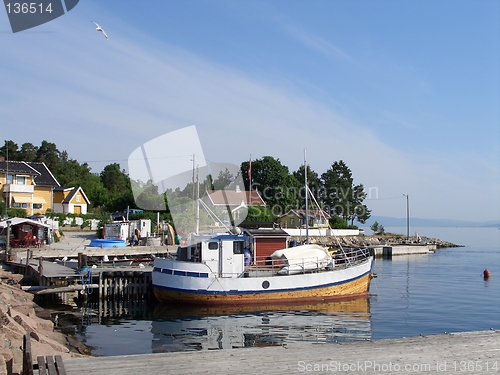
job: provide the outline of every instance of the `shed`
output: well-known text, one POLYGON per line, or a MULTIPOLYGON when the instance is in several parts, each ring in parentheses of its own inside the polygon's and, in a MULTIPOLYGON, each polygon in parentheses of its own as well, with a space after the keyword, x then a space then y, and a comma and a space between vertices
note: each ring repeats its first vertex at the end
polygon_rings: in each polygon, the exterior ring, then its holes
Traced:
POLYGON ((274 252, 277 250, 288 248, 288 243, 290 236, 285 231, 280 228, 260 228, 258 229, 244 229, 244 233, 248 235, 250 238, 252 249, 252 253, 254 264, 265 264, 266 259, 274 252))

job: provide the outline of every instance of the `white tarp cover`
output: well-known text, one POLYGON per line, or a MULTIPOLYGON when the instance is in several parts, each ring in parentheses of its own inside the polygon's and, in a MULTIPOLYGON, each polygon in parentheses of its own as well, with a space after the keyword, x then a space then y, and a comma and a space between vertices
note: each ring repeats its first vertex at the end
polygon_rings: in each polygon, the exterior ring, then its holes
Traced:
POLYGON ((278 258, 282 259, 285 258, 289 264, 299 264, 305 261, 312 261, 321 263, 325 261, 329 262, 332 260, 331 256, 327 250, 323 247, 319 245, 315 244, 307 244, 280 250, 277 250, 270 255, 271 258, 278 258))

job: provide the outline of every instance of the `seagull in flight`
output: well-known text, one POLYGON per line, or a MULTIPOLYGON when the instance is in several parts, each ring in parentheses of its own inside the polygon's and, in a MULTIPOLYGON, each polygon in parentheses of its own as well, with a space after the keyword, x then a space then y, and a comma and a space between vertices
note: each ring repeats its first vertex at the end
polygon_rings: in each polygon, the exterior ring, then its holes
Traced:
POLYGON ((102 32, 103 34, 106 38, 108 41, 108 37, 106 33, 102 28, 100 25, 93 21, 90 22, 93 22, 96 26, 96 30, 102 32))

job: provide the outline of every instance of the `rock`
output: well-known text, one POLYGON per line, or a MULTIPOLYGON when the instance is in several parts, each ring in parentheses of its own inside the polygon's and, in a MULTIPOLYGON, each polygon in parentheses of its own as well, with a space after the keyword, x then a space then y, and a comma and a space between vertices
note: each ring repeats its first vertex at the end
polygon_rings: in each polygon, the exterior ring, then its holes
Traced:
MULTIPOLYGON (((51 320, 43 319, 36 314, 36 310, 43 310, 33 302, 33 295, 21 290, 19 283, 23 276, 10 273, 0 267, 0 374, 18 374, 22 372, 23 350, 23 338, 27 331, 31 332, 32 355, 34 359, 40 355, 60 355, 64 358, 73 357, 82 357, 91 352, 89 348, 75 339, 54 330, 54 325, 51 320)), ((50 318, 50 313, 44 315, 50 318)))

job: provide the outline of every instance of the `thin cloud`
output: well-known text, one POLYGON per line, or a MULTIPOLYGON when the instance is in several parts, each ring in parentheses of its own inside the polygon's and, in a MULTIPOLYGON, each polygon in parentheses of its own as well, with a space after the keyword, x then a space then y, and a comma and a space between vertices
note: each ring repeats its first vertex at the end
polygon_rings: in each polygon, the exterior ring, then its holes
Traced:
POLYGON ((301 28, 296 26, 292 26, 288 24, 281 25, 281 29, 294 39, 302 44, 307 47, 318 52, 326 56, 337 60, 341 60, 345 61, 349 63, 356 63, 355 59, 347 53, 328 41, 301 28))

